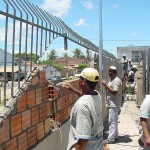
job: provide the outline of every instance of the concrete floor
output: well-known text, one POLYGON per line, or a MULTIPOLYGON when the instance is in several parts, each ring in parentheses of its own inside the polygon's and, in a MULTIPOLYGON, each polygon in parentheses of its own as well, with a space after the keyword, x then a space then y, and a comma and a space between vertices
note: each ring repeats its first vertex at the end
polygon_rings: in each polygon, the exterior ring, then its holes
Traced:
POLYGON ((119 121, 118 125, 120 138, 118 140, 115 144, 110 144, 107 146, 111 149, 109 150, 139 150, 141 149, 138 143, 139 134, 138 125, 138 121, 139 109, 136 105, 136 102, 131 100, 126 100, 128 101, 125 101, 122 108, 121 107, 121 112, 119 116, 119 121))

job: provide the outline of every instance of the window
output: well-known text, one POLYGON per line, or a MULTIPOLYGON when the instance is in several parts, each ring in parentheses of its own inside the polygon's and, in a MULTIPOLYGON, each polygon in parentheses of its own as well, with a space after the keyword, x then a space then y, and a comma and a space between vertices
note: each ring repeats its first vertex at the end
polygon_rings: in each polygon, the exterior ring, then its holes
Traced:
POLYGON ((132 54, 132 62, 139 62, 140 61, 140 57, 139 52, 135 51, 133 51, 132 54))

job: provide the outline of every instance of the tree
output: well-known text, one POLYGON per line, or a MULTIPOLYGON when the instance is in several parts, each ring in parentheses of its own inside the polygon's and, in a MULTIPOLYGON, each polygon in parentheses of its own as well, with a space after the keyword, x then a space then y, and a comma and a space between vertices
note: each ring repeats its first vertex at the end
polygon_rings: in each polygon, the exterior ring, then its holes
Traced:
POLYGON ((73 51, 74 55, 73 57, 75 58, 79 58, 81 54, 81 50, 77 48, 73 51))
POLYGON ((54 67, 61 71, 64 70, 64 67, 57 63, 49 60, 44 60, 40 62, 37 64, 48 65, 53 66, 54 67))
POLYGON ((56 55, 56 50, 52 49, 54 50, 51 50, 48 56, 48 60, 52 61, 56 59, 57 57, 58 59, 57 53, 56 55))
POLYGON ((79 57, 79 58, 84 59, 87 57, 81 52, 80 56, 79 57))
POLYGON ((66 53, 63 53, 63 57, 65 57, 65 58, 69 57, 68 53, 64 52, 66 53))
POLYGON ((88 67, 88 65, 86 64, 79 64, 78 67, 78 69, 83 69, 88 67))
MULTIPOLYGON (((16 58, 19 58, 20 56, 20 60, 26 61, 30 61, 31 57, 31 54, 28 54, 24 52, 25 53, 22 53, 18 54, 20 53, 14 54, 15 59, 16 58)), ((39 56, 33 53, 32 54, 32 60, 35 64, 39 58, 39 56)))

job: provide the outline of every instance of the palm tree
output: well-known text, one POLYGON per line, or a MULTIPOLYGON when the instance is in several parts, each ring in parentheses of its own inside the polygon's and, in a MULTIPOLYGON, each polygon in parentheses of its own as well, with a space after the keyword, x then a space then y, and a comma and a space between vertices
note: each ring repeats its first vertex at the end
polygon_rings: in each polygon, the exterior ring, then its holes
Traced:
POLYGON ((84 59, 87 57, 81 52, 80 56, 79 57, 79 58, 84 59))
POLYGON ((54 50, 51 50, 48 56, 48 60, 52 61, 56 59, 57 57, 58 59, 57 53, 56 55, 56 50, 52 49, 54 50))
POLYGON ((66 53, 63 53, 63 57, 65 57, 65 58, 69 57, 68 53, 64 52, 66 53))
POLYGON ((73 51, 74 55, 73 57, 75 58, 79 58, 81 54, 81 50, 77 48, 73 51))

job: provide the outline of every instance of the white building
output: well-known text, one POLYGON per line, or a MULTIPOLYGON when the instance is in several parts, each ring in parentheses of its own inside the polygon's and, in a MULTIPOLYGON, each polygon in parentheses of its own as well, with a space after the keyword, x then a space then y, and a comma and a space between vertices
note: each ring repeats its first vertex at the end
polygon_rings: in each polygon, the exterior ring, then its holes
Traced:
POLYGON ((46 70, 46 78, 47 80, 52 78, 53 77, 60 77, 61 79, 61 71, 60 71, 56 68, 52 66, 48 65, 47 66, 43 66, 43 70, 46 70))
POLYGON ((124 54, 125 54, 128 59, 129 59, 134 63, 138 63, 142 57, 142 53, 143 51, 147 51, 150 50, 150 46, 129 46, 125 47, 117 47, 117 58, 121 60, 124 54))

